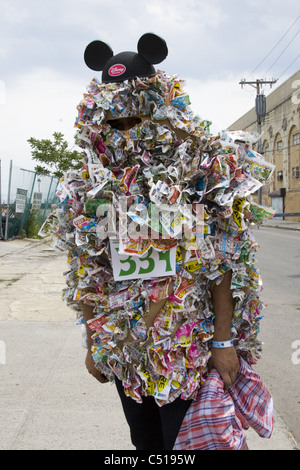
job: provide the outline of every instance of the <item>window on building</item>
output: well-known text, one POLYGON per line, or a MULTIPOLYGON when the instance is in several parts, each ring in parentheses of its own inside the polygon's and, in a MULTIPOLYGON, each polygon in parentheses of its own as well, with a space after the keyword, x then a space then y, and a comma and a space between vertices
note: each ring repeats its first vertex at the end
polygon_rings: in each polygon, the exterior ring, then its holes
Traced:
POLYGON ((300 133, 297 133, 293 135, 293 145, 296 146, 294 145, 299 145, 300 143, 300 133))
POLYGON ((265 143, 264 148, 264 152, 263 152, 266 157, 268 157, 270 153, 269 148, 269 143, 265 143))
POLYGON ((282 181, 283 179, 283 171, 278 171, 277 174, 277 179, 278 181, 282 181))
POLYGON ((277 142, 277 151, 282 151, 283 147, 283 145, 282 140, 281 140, 277 142))
POLYGON ((297 167, 292 168, 292 177, 295 178, 299 178, 300 176, 300 168, 299 166, 297 167))

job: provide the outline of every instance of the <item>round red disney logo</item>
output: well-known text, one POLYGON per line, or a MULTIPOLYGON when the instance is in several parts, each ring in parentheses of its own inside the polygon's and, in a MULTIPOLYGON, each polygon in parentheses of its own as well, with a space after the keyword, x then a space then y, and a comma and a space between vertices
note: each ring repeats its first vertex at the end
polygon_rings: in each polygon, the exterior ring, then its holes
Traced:
POLYGON ((108 74, 111 76, 117 76, 121 75, 126 71, 126 67, 122 64, 114 64, 113 67, 112 65, 108 71, 108 74))

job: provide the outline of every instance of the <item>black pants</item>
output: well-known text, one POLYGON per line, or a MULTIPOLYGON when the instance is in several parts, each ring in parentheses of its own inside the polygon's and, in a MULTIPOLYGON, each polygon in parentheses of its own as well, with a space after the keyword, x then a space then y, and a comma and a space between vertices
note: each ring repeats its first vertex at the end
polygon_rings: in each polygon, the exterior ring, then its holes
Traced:
POLYGON ((122 404, 125 416, 130 429, 131 439, 133 444, 137 450, 172 450, 176 440, 181 424, 191 402, 178 398, 171 403, 160 407, 157 405, 153 397, 143 397, 143 404, 138 403, 131 398, 125 395, 121 381, 116 380, 116 385, 122 404))

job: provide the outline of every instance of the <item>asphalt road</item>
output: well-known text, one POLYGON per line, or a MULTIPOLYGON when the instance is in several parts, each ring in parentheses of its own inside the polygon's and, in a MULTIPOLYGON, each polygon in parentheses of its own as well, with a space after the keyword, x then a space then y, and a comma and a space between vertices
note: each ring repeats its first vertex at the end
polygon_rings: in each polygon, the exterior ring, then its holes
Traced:
POLYGON ((255 369, 261 374, 273 397, 275 406, 299 445, 300 441, 300 232, 291 230, 279 230, 275 228, 262 227, 254 231, 256 239, 260 245, 257 255, 257 261, 262 273, 264 288, 261 298, 268 306, 263 312, 264 318, 261 323, 261 338, 265 344, 262 358, 255 369))

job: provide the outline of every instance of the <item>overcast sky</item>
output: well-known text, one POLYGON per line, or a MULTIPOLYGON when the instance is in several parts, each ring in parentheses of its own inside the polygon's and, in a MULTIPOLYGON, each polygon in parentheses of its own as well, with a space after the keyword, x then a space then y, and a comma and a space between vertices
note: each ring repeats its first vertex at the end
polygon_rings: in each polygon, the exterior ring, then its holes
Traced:
MULTIPOLYGON (((138 39, 146 32, 155 32, 167 41, 169 52, 167 59, 156 67, 170 74, 176 74, 186 80, 194 111, 202 117, 211 120, 213 133, 224 129, 254 106, 255 90, 249 86, 242 89, 238 82, 242 79, 279 78, 276 87, 300 68, 300 13, 299 0, 69 0, 0 0, 0 157, 2 161, 2 186, 10 159, 21 168, 33 169, 35 165, 31 158, 30 147, 27 141, 31 136, 39 139, 50 138, 55 131, 61 131, 72 147, 75 130, 73 126, 76 113, 76 107, 86 89, 86 84, 95 76, 101 79, 101 74, 88 69, 83 60, 84 49, 92 40, 99 39, 108 43, 116 54, 125 50, 136 51, 138 39)), ((270 93, 270 89, 266 86, 265 93, 270 93)))

